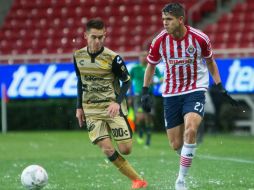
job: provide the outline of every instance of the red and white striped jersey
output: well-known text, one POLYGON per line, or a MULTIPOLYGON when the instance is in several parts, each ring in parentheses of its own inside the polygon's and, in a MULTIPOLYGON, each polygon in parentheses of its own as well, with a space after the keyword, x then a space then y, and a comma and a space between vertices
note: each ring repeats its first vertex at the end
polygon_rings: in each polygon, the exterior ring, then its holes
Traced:
POLYGON ((195 91, 206 91, 208 87, 209 81, 209 75, 207 67, 204 58, 208 58, 212 57, 212 50, 210 41, 207 35, 200 31, 196 29, 186 25, 187 31, 185 36, 181 39, 177 40, 172 37, 172 35, 168 34, 166 30, 163 30, 160 34, 156 36, 152 42, 147 60, 151 64, 156 65, 162 61, 165 67, 164 72, 163 93, 161 94, 165 97, 184 94, 189 93, 195 91))

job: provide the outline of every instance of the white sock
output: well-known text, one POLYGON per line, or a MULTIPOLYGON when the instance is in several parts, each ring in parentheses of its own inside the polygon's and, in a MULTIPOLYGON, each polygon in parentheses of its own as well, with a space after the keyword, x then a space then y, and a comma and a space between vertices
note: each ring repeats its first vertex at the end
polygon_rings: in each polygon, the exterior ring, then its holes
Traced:
POLYGON ((195 154, 196 144, 197 143, 193 144, 189 144, 185 143, 184 144, 182 148, 180 160, 180 167, 179 171, 178 180, 185 180, 185 178, 191 165, 192 161, 193 158, 195 154))

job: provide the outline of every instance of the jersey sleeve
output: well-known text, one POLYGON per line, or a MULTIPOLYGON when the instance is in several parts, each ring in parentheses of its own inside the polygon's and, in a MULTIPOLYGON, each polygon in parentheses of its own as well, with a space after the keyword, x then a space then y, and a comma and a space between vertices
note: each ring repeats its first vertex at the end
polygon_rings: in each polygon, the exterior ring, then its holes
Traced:
POLYGON ((149 53, 147 57, 147 59, 148 63, 153 64, 158 64, 160 62, 161 56, 159 51, 160 47, 160 40, 157 38, 155 38, 152 42, 150 46, 149 53))
POLYGON ((74 55, 73 58, 74 67, 76 75, 76 76, 80 76, 80 71, 79 71, 75 57, 74 55))
POLYGON ((114 59, 112 65, 112 71, 122 82, 126 82, 130 80, 130 76, 125 64, 124 61, 121 56, 117 55, 114 59))
POLYGON ((82 83, 79 68, 78 70, 77 63, 74 55, 73 58, 74 66, 77 78, 77 101, 76 106, 77 110, 78 108, 82 108, 82 83))
POLYGON ((209 38, 206 36, 205 40, 203 40, 202 47, 202 55, 204 58, 208 58, 212 57, 213 54, 212 49, 211 43, 209 38))

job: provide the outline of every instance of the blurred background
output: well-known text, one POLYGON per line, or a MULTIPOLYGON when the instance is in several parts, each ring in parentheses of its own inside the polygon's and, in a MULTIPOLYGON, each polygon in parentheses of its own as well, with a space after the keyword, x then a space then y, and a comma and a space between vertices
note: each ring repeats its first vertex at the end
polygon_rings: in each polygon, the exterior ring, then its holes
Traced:
MULTIPOLYGON (((0 0, 0 68, 1 100, 1 124, 3 134, 7 131, 42 130, 75 130, 79 128, 75 117, 76 78, 72 62, 72 56, 74 51, 85 46, 84 34, 86 21, 94 17, 100 17, 106 22, 107 30, 106 46, 123 56, 130 71, 137 62, 141 52, 148 49, 152 38, 162 29, 161 10, 164 5, 175 1, 165 0, 38 0, 0 0)), ((224 86, 233 96, 241 102, 244 112, 234 109, 229 105, 223 103, 220 97, 213 91, 212 84, 208 94, 207 110, 203 126, 204 133, 229 133, 254 135, 254 1, 250 0, 179 0, 187 10, 186 23, 203 31, 208 35, 212 43, 215 57, 219 67, 224 86)), ((159 82, 154 89, 155 103, 155 131, 164 131, 162 100, 159 82)), ((159 65, 161 73, 163 73, 163 65, 159 65)), ((132 97, 131 93, 127 96, 132 97)))

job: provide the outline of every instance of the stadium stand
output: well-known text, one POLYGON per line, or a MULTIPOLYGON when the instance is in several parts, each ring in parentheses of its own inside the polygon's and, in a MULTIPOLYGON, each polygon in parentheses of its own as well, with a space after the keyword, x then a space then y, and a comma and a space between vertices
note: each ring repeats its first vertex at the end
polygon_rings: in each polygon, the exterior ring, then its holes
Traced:
MULTIPOLYGON (((138 0, 134 1, 124 0, 96 0, 92 1, 88 0, 13 0, 13 3, 0 29, 0 55, 43 55, 46 57, 50 54, 70 54, 76 49, 80 48, 85 45, 83 40, 84 26, 88 19, 96 16, 105 19, 107 26, 107 34, 106 45, 115 51, 126 52, 138 52, 142 49, 147 48, 149 40, 162 28, 161 15, 161 9, 169 0, 138 0)), ((223 15, 218 23, 213 24, 207 27, 205 31, 214 43, 215 48, 253 47, 253 25, 247 23, 253 22, 254 15, 251 11, 254 3, 250 0, 246 3, 238 4, 232 12, 227 15, 223 15), (231 21, 236 17, 240 20, 236 23, 231 21), (244 32, 248 31, 247 35, 242 35, 244 32), (247 6, 249 2, 252 6, 247 6), (251 17, 246 14, 251 14, 251 17), (243 20, 246 24, 241 22, 243 20)), ((194 23, 198 23, 202 18, 210 12, 216 12, 216 0, 203 0, 202 6, 191 15, 191 19, 194 23)), ((189 10, 195 5, 201 2, 197 0, 179 0, 178 2, 183 3, 185 7, 189 10)), ((230 0, 220 0, 224 2, 230 0)))
MULTIPOLYGON (((254 48, 254 24, 253 26, 254 20, 254 1, 248 0, 244 2, 237 3, 231 12, 223 14, 219 19, 218 22, 209 25, 203 30, 210 38, 213 43, 213 47, 216 49, 227 48, 254 48)), ((254 54, 250 52, 247 56, 254 56, 254 54)), ((244 54, 241 56, 246 56, 244 54)))
MULTIPOLYGON (((84 46, 82 37, 84 30, 84 25, 89 18, 97 16, 106 20, 108 37, 105 44, 116 51, 140 51, 144 42, 162 28, 161 15, 161 8, 169 1, 165 0, 156 1, 152 0, 147 1, 141 0, 134 1, 120 0, 97 0, 93 1, 85 0, 37 0, 33 1, 25 0, 14 0, 10 10, 7 15, 0 31, 0 50, 1 54, 10 54, 14 55, 21 54, 37 54, 60 53, 71 53, 73 50, 84 46)), ((188 9, 198 1, 196 0, 179 0, 188 9)), ((201 15, 194 14, 193 19, 197 22, 201 19, 201 15)), ((216 8, 212 9, 208 7, 211 11, 216 8)))

